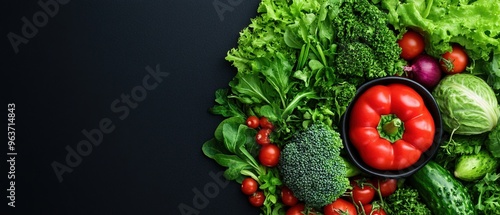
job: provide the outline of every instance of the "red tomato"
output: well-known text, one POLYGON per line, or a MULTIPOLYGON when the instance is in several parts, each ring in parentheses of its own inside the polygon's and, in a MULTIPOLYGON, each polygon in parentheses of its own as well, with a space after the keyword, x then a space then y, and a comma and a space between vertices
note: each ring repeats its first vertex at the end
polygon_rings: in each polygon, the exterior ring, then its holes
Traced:
POLYGON ((324 207, 324 215, 345 215, 343 214, 355 215, 357 214, 356 209, 356 207, 352 203, 341 198, 339 198, 333 202, 332 203, 325 206, 324 207))
POLYGON ((368 205, 364 205, 363 208, 366 215, 386 215, 386 212, 381 208, 377 208, 373 209, 373 205, 371 204, 366 204, 368 205))
POLYGON ((257 182, 257 181, 252 178, 248 177, 243 180, 241 186, 241 190, 244 194, 249 195, 250 195, 256 192, 259 186, 257 182))
POLYGON ((257 191, 248 197, 250 204, 255 207, 261 207, 263 204, 265 200, 265 196, 263 192, 261 191, 257 191))
MULTIPOLYGON (((286 211, 286 215, 304 215, 305 207, 304 203, 299 203, 291 207, 286 211)), ((309 211, 308 215, 313 215, 316 213, 312 210, 309 211)))
POLYGON ((269 121, 267 117, 261 117, 259 120, 259 121, 261 128, 267 128, 272 130, 273 128, 274 130, 274 125, 269 121))
POLYGON ((440 63, 442 71, 443 71, 448 74, 460 73, 460 72, 464 71, 467 66, 468 62, 468 57, 464 49, 460 46, 456 44, 452 46, 452 51, 444 54, 442 56, 440 63))
POLYGON ((358 182, 354 181, 351 183, 352 189, 352 196, 354 203, 358 204, 363 205, 370 203, 374 198, 376 193, 375 189, 369 184, 359 184, 358 182))
POLYGON ((286 187, 282 187, 281 192, 281 198, 284 205, 289 206, 293 206, 297 204, 298 203, 298 199, 294 196, 293 192, 288 188, 286 187))
POLYGON ((265 128, 261 128, 256 135, 256 142, 261 145, 266 145, 271 143, 270 139, 269 137, 271 133, 271 129, 265 128))
POLYGON ((398 43, 402 50, 401 55, 402 58, 406 60, 410 60, 414 58, 423 52, 425 47, 425 44, 423 36, 418 33, 414 31, 408 30, 403 36, 399 41, 398 39, 398 43))
POLYGON ((259 160, 262 165, 269 167, 273 167, 277 165, 279 161, 280 151, 279 147, 274 144, 266 144, 268 145, 263 145, 259 153, 259 160))
POLYGON ((246 125, 249 127, 254 129, 259 127, 260 123, 259 122, 259 118, 256 116, 249 116, 246 121, 246 125))
POLYGON ((303 203, 299 203, 301 204, 296 204, 296 205, 292 207, 287 210, 286 215, 303 215, 302 211, 303 212, 305 208, 305 207, 303 203))
POLYGON ((395 192, 397 188, 397 179, 375 179, 373 183, 375 187, 379 190, 383 198, 389 196, 395 192))

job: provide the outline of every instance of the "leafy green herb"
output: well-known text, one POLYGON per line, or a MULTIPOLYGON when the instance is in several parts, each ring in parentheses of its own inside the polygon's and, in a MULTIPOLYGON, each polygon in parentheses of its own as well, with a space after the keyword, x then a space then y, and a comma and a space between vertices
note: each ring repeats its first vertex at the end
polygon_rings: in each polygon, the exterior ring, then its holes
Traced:
POLYGON ((473 199, 476 204, 476 208, 479 214, 489 215, 490 214, 500 214, 500 173, 491 174, 489 172, 484 178, 476 182, 470 183, 467 186, 472 194, 473 199))
POLYGON ((413 188, 405 186, 406 187, 400 187, 391 195, 385 199, 385 209, 387 213, 393 215, 405 215, 409 214, 426 215, 430 215, 432 214, 428 207, 422 201, 419 196, 419 194, 417 190, 413 188))
POLYGON ((226 117, 240 116, 240 117, 244 118, 245 114, 243 111, 244 107, 239 103, 228 97, 229 90, 227 89, 218 89, 215 93, 215 102, 218 104, 213 107, 210 110, 211 113, 219 115, 226 117))
POLYGON ((472 74, 480 77, 484 79, 492 88, 495 92, 498 100, 500 100, 500 50, 496 50, 498 51, 493 52, 491 56, 491 60, 484 60, 480 59, 473 62, 472 66, 469 69, 472 74))
POLYGON ((445 136, 442 142, 434 160, 439 164, 450 171, 453 172, 455 166, 455 162, 460 156, 465 155, 477 154, 481 149, 481 147, 486 139, 486 135, 481 134, 479 135, 455 135, 454 134, 452 138, 445 136))
POLYGON ((488 139, 486 142, 487 149, 488 149, 493 156, 499 159, 500 159, 500 124, 496 124, 498 125, 488 134, 488 139))

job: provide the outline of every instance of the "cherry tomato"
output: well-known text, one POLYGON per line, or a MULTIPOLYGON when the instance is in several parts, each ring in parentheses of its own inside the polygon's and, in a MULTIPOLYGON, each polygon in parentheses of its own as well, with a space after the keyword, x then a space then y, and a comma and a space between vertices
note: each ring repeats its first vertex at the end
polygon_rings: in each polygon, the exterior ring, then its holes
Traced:
POLYGON ((274 125, 269 121, 267 117, 262 117, 259 119, 259 123, 262 129, 263 128, 267 128, 272 130, 273 128, 274 130, 274 125))
POLYGON ((416 32, 411 30, 408 30, 403 36, 399 41, 398 39, 398 43, 402 50, 401 55, 402 58, 406 60, 410 60, 414 58, 423 52, 425 47, 425 44, 423 36, 416 32))
POLYGON ((366 215, 386 215, 386 212, 381 208, 376 208, 374 209, 372 204, 366 204, 368 205, 364 205, 363 208, 366 215))
POLYGON ((250 195, 256 192, 259 186, 257 182, 257 181, 252 178, 248 177, 243 180, 241 186, 241 190, 244 194, 249 195, 250 195))
POLYGON ((265 196, 263 192, 261 191, 256 191, 255 193, 251 194, 248 198, 251 205, 255 207, 261 207, 263 204, 265 200, 265 196))
POLYGON ((451 74, 463 72, 467 66, 468 62, 468 57, 464 49, 460 46, 456 44, 452 46, 452 51, 444 54, 442 56, 440 63, 442 71, 448 74, 451 74))
POLYGON ((381 178, 374 180, 373 184, 380 192, 383 198, 389 196, 395 192, 397 188, 397 179, 379 179, 381 178))
POLYGON ((351 183, 352 189, 352 195, 353 201, 357 204, 359 204, 364 205, 369 203, 374 199, 376 192, 374 188, 371 185, 367 184, 359 184, 358 182, 354 181, 351 183))
POLYGON ((260 123, 259 122, 259 118, 256 116, 249 116, 246 121, 246 125, 249 127, 254 129, 259 127, 260 123))
POLYGON ((287 210, 286 215, 303 215, 302 211, 303 212, 305 208, 305 205, 302 203, 298 203, 300 204, 296 204, 296 205, 291 207, 287 210))
POLYGON ((273 167, 277 165, 279 161, 280 151, 279 147, 274 144, 266 144, 268 145, 263 145, 259 153, 259 160, 262 165, 269 167, 273 167))
POLYGON ((298 199, 294 196, 293 192, 287 187, 282 187, 281 192, 281 199, 284 205, 289 206, 293 206, 297 204, 298 203, 298 199))
MULTIPOLYGON (((305 206, 304 203, 299 203, 291 207, 286 211, 286 215, 304 215, 305 206)), ((312 210, 307 214, 309 215, 313 215, 316 213, 312 210)))
POLYGON ((256 135, 256 142, 261 145, 266 145, 271 143, 270 139, 269 137, 271 133, 271 129, 265 128, 261 128, 256 135))
POLYGON ((355 215, 357 214, 356 209, 356 207, 350 202, 341 198, 339 198, 333 202, 332 203, 325 206, 324 207, 324 215, 345 215, 343 214, 355 215))

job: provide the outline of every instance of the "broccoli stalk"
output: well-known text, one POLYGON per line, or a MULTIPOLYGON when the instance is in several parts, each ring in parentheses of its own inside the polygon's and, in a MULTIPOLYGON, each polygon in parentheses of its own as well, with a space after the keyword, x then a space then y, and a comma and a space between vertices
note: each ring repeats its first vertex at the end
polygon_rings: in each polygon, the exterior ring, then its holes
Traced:
POLYGON ((322 123, 314 123, 303 131, 296 133, 288 143, 283 148, 280 158, 279 169, 282 176, 282 181, 294 194, 299 200, 304 201, 308 207, 318 208, 331 203, 340 196, 345 193, 349 186, 349 180, 347 177, 347 168, 343 159, 340 155, 340 151, 343 146, 339 133, 322 123))

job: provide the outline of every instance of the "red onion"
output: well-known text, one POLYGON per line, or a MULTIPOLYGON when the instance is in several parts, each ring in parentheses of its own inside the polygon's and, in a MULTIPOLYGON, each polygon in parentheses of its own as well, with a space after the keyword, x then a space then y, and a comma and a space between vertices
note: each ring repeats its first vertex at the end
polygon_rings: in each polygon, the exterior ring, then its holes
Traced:
POLYGON ((442 73, 440 69, 440 64, 439 66, 438 60, 428 55, 422 54, 415 58, 410 66, 405 66, 404 69, 405 72, 410 72, 409 77, 420 84, 429 89, 437 85, 441 78, 442 73))

